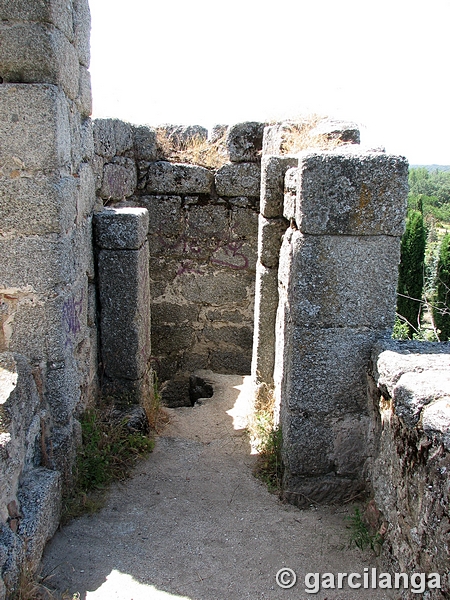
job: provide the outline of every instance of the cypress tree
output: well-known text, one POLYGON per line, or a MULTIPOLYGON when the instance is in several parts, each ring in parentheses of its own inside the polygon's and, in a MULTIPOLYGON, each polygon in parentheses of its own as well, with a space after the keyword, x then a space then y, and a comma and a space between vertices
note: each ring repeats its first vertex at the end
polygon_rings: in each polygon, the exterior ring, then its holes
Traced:
POLYGON ((436 300, 433 309, 433 316, 435 325, 441 332, 438 338, 442 341, 450 340, 450 234, 447 233, 442 240, 440 247, 436 279, 436 300))
POLYGON ((399 267, 398 293, 397 302, 397 313, 407 321, 410 335, 418 328, 424 280, 424 260, 426 240, 426 233, 423 220, 423 216, 421 212, 416 210, 411 210, 408 214, 406 222, 406 228, 401 243, 401 259, 399 267))

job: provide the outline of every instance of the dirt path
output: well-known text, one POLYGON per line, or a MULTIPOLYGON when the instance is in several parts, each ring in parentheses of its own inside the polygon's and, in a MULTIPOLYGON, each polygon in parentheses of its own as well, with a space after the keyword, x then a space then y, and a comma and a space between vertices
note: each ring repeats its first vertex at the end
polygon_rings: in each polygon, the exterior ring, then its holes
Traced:
POLYGON ((308 598, 349 600, 388 598, 382 590, 344 589, 325 589, 314 595, 305 591, 305 574, 310 573, 363 573, 365 568, 374 566, 373 556, 346 547, 348 540, 344 519, 348 510, 321 508, 301 511, 292 506, 283 504, 252 476, 253 457, 243 427, 248 378, 199 372, 214 385, 214 395, 200 406, 171 410, 171 422, 157 441, 153 454, 138 466, 132 479, 111 489, 106 507, 100 513, 75 520, 58 532, 46 550, 43 563, 43 574, 53 572, 52 585, 71 594, 78 592, 82 600, 149 600, 186 598, 191 600, 298 599, 308 598), (274 576, 283 567, 293 568, 299 578, 292 589, 280 589, 274 576))

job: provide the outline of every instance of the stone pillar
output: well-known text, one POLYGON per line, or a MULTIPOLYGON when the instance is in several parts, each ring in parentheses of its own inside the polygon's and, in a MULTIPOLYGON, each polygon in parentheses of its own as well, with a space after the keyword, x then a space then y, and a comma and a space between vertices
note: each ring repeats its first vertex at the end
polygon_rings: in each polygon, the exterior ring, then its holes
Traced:
POLYGON ((263 156, 261 168, 261 196, 258 238, 258 257, 256 269, 255 309, 252 365, 252 380, 255 390, 256 397, 260 397, 260 390, 273 386, 273 375, 275 356, 275 325, 278 302, 278 266, 282 237, 288 226, 288 222, 283 216, 284 177, 289 168, 298 165, 298 159, 291 157, 263 156))
MULTIPOLYGON (((285 206, 285 216, 292 224, 284 239, 280 256, 279 279, 280 302, 277 315, 275 385, 283 434, 286 498, 301 506, 316 502, 337 502, 347 500, 363 489, 369 425, 367 398, 366 369, 374 341, 390 335, 394 321, 400 245, 406 209, 408 166, 405 159, 380 153, 367 154, 324 152, 301 156, 297 173, 297 193, 285 206)), ((292 182, 292 172, 287 175, 292 182)))
POLYGON ((149 222, 148 210, 141 208, 108 208, 95 215, 96 242, 99 249, 98 256, 98 276, 100 307, 101 362, 103 376, 102 387, 104 394, 113 397, 118 404, 141 403, 145 394, 149 393, 149 363, 151 354, 150 331, 149 252, 147 238, 149 222))

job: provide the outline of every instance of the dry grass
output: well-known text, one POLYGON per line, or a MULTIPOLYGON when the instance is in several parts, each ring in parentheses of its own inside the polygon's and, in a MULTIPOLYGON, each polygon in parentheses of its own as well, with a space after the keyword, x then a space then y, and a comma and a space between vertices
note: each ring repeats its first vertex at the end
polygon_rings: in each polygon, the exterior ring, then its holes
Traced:
POLYGON ((292 154, 296 154, 307 149, 322 150, 332 150, 344 144, 340 139, 332 138, 326 135, 317 135, 313 133, 315 129, 326 117, 313 114, 301 118, 284 121, 280 124, 282 129, 280 148, 281 155, 292 154))
POLYGON ((210 169, 217 169, 224 165, 227 161, 227 155, 225 147, 225 143, 226 133, 215 142, 211 142, 199 136, 194 136, 185 141, 181 140, 175 135, 170 134, 163 128, 157 130, 157 142, 160 153, 166 160, 197 165, 210 169))
POLYGON ((17 588, 13 595, 14 600, 55 600, 55 596, 54 593, 46 584, 48 577, 42 577, 34 573, 26 563, 22 569, 17 588))

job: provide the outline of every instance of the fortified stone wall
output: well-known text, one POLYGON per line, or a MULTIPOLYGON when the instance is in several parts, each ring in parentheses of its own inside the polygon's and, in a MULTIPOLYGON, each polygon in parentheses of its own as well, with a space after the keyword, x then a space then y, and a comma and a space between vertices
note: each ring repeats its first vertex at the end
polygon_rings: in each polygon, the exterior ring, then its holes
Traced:
MULTIPOLYGON (((164 389, 165 400, 172 404, 189 403, 187 374, 196 369, 209 369, 224 373, 249 373, 251 363, 255 274, 257 246, 260 184, 260 157, 263 123, 246 123, 219 130, 226 133, 221 150, 223 166, 212 168, 166 160, 167 148, 162 147, 154 128, 135 127, 117 120, 96 120, 94 124, 96 187, 99 196, 106 205, 144 207, 149 213, 148 239, 150 260, 153 367, 161 381, 171 379, 164 389)), ((206 142, 206 130, 197 127, 187 128, 168 127, 165 132, 170 151, 181 144, 186 148, 198 142, 206 142)))
MULTIPOLYGON (((96 199, 91 161, 93 154, 90 81, 88 72, 90 23, 88 0, 59 1, 1 0, 0 5, 0 254, 0 379, 2 386, 0 413, 0 573, 11 591, 16 584, 24 552, 31 568, 36 567, 45 543, 58 525, 62 484, 69 480, 80 431, 77 417, 96 392, 97 356, 96 345, 94 267, 91 236, 91 221, 96 199)), ((5 589, 0 581, 0 598, 5 589)))
MULTIPOLYGON (((449 531, 450 409, 450 343, 396 342, 389 340, 377 344, 372 351, 369 401, 373 413, 371 443, 370 475, 376 506, 382 514, 375 514, 375 524, 382 529, 385 540, 382 549, 382 559, 388 572, 411 572, 438 573, 443 577, 441 581, 442 589, 428 592, 431 600, 449 597, 450 587, 448 568, 450 562, 449 531)), ((402 596, 410 599, 414 594, 402 596)))

